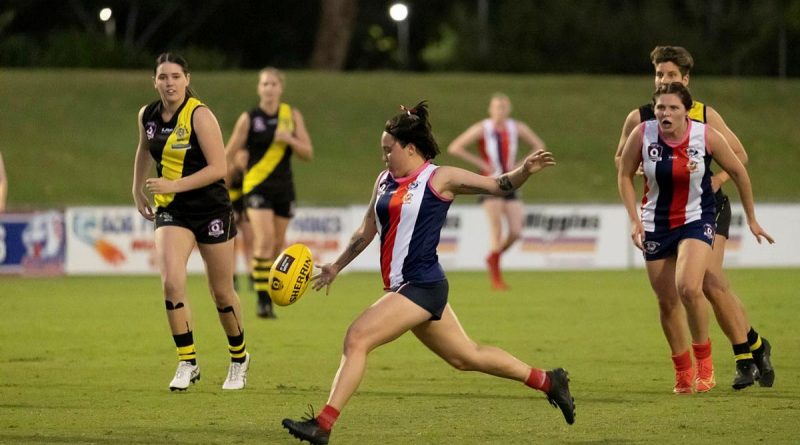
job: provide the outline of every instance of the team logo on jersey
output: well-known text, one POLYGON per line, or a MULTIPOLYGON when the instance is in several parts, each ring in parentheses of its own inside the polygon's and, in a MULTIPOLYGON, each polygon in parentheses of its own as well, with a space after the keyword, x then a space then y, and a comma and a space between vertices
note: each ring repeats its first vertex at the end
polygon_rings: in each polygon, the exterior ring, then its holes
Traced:
POLYGON ((703 227, 703 232, 704 236, 710 240, 714 239, 715 233, 715 227, 709 223, 705 223, 703 227))
POLYGON ((253 119, 253 131, 256 132, 262 132, 266 131, 266 125, 263 118, 259 116, 258 116, 253 119))
POLYGON ((660 144, 656 143, 652 143, 647 147, 648 155, 650 161, 657 162, 662 160, 662 156, 663 148, 660 144))
POLYGON ((152 140, 155 136, 156 128, 156 123, 151 121, 147 122, 145 126, 146 136, 148 140, 152 140))
POLYGON ((403 204, 407 204, 411 203, 412 200, 414 195, 413 194, 413 193, 408 192, 410 193, 406 193, 403 197, 403 204))
POLYGON ((388 183, 384 182, 380 184, 378 190, 378 196, 383 196, 386 192, 387 187, 388 189, 388 183))
POLYGON ((419 181, 412 181, 408 186, 408 190, 413 190, 419 187, 419 181))
POLYGON ((656 252, 660 246, 660 243, 655 241, 645 241, 644 244, 644 248, 646 253, 652 254, 656 252))
POLYGON ((191 144, 188 143, 188 130, 184 127, 179 125, 174 131, 177 139, 177 143, 172 144, 172 149, 187 149, 191 148, 191 144))
POLYGON ((698 169, 698 164, 695 160, 691 160, 687 163, 687 167, 690 172, 696 172, 698 169))
POLYGON ((158 214, 158 219, 163 223, 169 223, 173 221, 173 219, 172 215, 166 212, 163 212, 158 214))
POLYGON ((687 156, 690 158, 695 158, 699 157, 700 153, 696 148, 691 147, 687 149, 687 156))
POLYGON ((212 237, 218 237, 224 235, 224 225, 222 220, 218 218, 211 221, 208 225, 208 235, 212 237))

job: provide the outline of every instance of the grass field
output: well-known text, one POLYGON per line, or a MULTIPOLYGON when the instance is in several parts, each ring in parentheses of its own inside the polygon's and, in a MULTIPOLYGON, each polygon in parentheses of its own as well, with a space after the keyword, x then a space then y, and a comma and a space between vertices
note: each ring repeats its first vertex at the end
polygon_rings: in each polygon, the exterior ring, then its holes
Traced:
MULTIPOLYGON (((586 444, 691 443, 796 443, 800 434, 800 344, 796 330, 799 308, 797 270, 735 270, 730 273, 734 288, 744 299, 752 323, 773 343, 777 379, 774 389, 753 387, 737 393, 728 387, 734 370, 729 345, 717 326, 712 327, 718 386, 708 394, 681 396, 671 395, 672 375, 668 349, 659 328, 656 303, 642 270, 611 272, 533 272, 508 274, 511 293, 489 293, 487 277, 479 273, 451 273, 451 303, 473 340, 501 346, 528 362, 543 367, 563 366, 570 371, 577 408, 576 425, 568 426, 542 396, 519 383, 451 369, 409 335, 372 353, 363 385, 340 418, 331 440, 338 444, 492 444, 555 443, 586 444)), ((189 286, 202 380, 185 393, 172 393, 166 388, 175 366, 175 350, 166 324, 158 277, 0 278, 0 443, 150 444, 241 443, 297 444, 279 425, 282 417, 302 415, 309 403, 321 410, 339 359, 343 335, 349 322, 382 293, 377 273, 342 274, 329 296, 311 292, 294 306, 280 310, 274 322, 254 318, 254 295, 243 292, 248 348, 254 357, 245 391, 224 394, 220 388, 227 366, 226 343, 201 276, 191 276, 189 286)))
MULTIPOLYGON (((653 87, 649 73, 638 76, 443 74, 374 72, 358 73, 288 72, 285 100, 302 110, 317 153, 313 163, 295 162, 299 204, 342 205, 367 201, 377 173, 382 169, 378 139, 385 120, 397 112, 399 104, 413 105, 419 99, 429 99, 434 132, 443 149, 470 124, 485 117, 488 99, 494 91, 505 91, 513 100, 515 117, 530 124, 556 155, 560 166, 541 175, 525 186, 525 199, 530 202, 618 202, 613 158, 623 121, 630 110, 648 101, 653 87)), ((136 115, 142 105, 157 99, 149 71, 28 70, 0 69, 0 82, 3 92, 0 138, 10 181, 9 206, 18 209, 90 204, 130 204, 132 165, 137 138, 136 115)), ((796 167, 800 164, 800 126, 796 126, 796 109, 800 94, 800 79, 716 78, 700 74, 692 76, 692 93, 721 112, 751 154, 749 167, 757 202, 797 201, 796 167)), ((192 86, 218 117, 226 141, 239 114, 256 105, 256 72, 197 72, 192 75, 192 86)), ((438 163, 464 165, 445 153, 438 163)))

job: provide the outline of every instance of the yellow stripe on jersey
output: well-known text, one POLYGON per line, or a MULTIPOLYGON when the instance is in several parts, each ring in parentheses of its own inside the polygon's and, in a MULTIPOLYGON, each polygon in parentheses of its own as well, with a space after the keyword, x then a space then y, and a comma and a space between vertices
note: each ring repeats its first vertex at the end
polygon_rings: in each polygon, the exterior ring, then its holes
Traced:
MULTIPOLYGON (((245 173, 243 184, 243 192, 247 194, 266 179, 272 173, 283 157, 287 149, 287 143, 274 140, 262 158, 245 173)), ((279 108, 276 132, 281 131, 294 132, 294 125, 291 108, 288 104, 281 103, 279 108)))
POLYGON ((703 123, 706 123, 706 119, 705 106, 702 102, 694 101, 692 107, 689 111, 689 118, 692 120, 703 123))
MULTIPOLYGON (((197 98, 190 97, 178 117, 176 126, 168 138, 163 148, 161 160, 162 170, 162 177, 169 180, 176 180, 182 178, 183 174, 184 159, 190 146, 190 139, 192 132, 192 114, 196 108, 204 105, 197 98)), ((175 194, 171 193, 168 194, 155 194, 154 197, 155 202, 158 207, 166 207, 174 200, 175 194)))
POLYGON ((243 193, 241 188, 229 188, 228 191, 229 197, 231 201, 236 201, 242 197, 243 193))

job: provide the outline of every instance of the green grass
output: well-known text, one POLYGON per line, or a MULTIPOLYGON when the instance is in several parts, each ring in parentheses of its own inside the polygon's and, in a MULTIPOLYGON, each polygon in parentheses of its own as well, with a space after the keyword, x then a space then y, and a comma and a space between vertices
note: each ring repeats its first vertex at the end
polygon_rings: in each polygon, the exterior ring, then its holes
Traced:
MULTIPOLYGON (((797 270, 763 270, 731 271, 732 284, 746 304, 751 322, 772 341, 777 377, 774 389, 755 387, 736 393, 729 386, 733 370, 730 348, 716 324, 712 329, 719 386, 707 395, 677 396, 671 394, 672 374, 668 349, 659 328, 656 304, 643 271, 509 273, 510 293, 490 293, 485 275, 478 273, 451 273, 451 303, 468 333, 475 341, 501 346, 529 363, 543 367, 565 366, 570 372, 578 411, 576 424, 569 427, 541 395, 517 383, 474 373, 461 373, 449 367, 408 334, 371 354, 364 383, 343 413, 332 437, 335 444, 411 443, 415 444, 608 443, 797 443, 800 408, 800 347, 795 329, 800 303, 796 297, 797 270)), ((309 403, 321 409, 338 363, 343 335, 349 323, 381 294, 379 278, 374 272, 342 275, 329 295, 310 293, 294 306, 280 310, 277 321, 255 319, 252 293, 243 293, 248 348, 254 357, 245 391, 225 394, 220 388, 227 366, 226 343, 202 276, 191 276, 189 283, 202 380, 185 393, 171 393, 166 389, 175 367, 174 347, 166 324, 158 277, 0 278, 0 443, 144 443, 296 443, 279 425, 283 417, 301 415, 309 403)))
MULTIPOLYGON (((618 202, 615 174, 612 161, 623 119, 631 109, 647 101, 653 85, 650 76, 544 76, 472 74, 360 73, 327 73, 301 71, 289 73, 285 99, 303 112, 317 153, 313 163, 295 162, 299 204, 338 205, 366 202, 378 171, 383 168, 378 141, 385 120, 398 111, 399 104, 411 105, 422 98, 430 101, 434 131, 443 148, 468 125, 485 117, 488 98, 494 91, 505 91, 513 100, 515 117, 530 124, 557 155, 559 166, 536 177, 526 188, 525 197, 529 202, 618 202)), ((156 99, 149 71, 27 70, 4 70, 0 70, 4 111, 0 129, 10 184, 9 202, 12 209, 88 204, 130 204, 132 164, 137 139, 136 114, 141 106, 156 99)), ((795 170, 800 163, 800 131, 793 112, 800 97, 800 80, 698 77, 690 84, 697 97, 720 111, 748 149, 755 193, 758 201, 797 201, 795 170)), ((194 72, 191 84, 216 113, 226 141, 239 114, 256 104, 256 72, 194 72)), ((464 165, 444 153, 438 163, 464 165)))

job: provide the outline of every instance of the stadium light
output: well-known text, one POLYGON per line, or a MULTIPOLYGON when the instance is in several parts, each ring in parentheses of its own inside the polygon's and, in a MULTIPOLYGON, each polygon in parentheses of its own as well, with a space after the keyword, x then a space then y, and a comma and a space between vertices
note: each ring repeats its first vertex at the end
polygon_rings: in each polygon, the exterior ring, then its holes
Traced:
POLYGON ((103 7, 99 12, 98 16, 100 20, 104 23, 105 32, 108 38, 111 39, 115 32, 116 25, 115 20, 112 9, 108 7, 103 7))
POLYGON ((393 3, 389 9, 389 14, 393 21, 397 22, 398 36, 398 44, 400 65, 403 69, 407 68, 408 60, 409 32, 409 23, 408 19, 409 13, 409 8, 403 3, 393 3))
POLYGON ((112 16, 112 12, 111 8, 105 7, 107 8, 102 8, 99 13, 99 17, 102 22, 107 22, 112 16))

